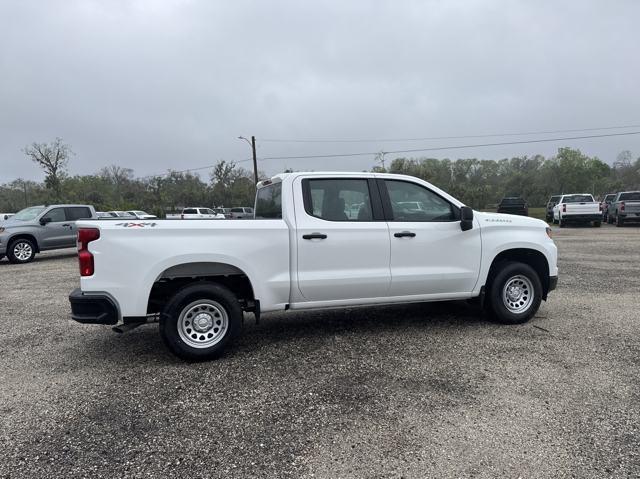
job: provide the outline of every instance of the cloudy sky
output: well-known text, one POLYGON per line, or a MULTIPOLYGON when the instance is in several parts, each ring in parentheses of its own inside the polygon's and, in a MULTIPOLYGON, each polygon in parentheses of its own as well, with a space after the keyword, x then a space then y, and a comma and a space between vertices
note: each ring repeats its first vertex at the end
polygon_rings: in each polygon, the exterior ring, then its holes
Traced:
MULTIPOLYGON (((427 1, 340 1, 86 0, 0 0, 0 184, 20 177, 39 180, 43 175, 21 152, 27 144, 62 137, 76 152, 69 164, 70 174, 89 174, 110 163, 132 168, 139 176, 214 164, 220 159, 241 161, 250 157, 250 147, 236 137, 256 135, 261 169, 270 175, 286 168, 360 170, 374 165, 373 155, 304 159, 268 159, 278 157, 389 151, 618 132, 640 131, 640 127, 626 129, 504 137, 399 141, 408 138, 425 138, 640 125, 639 1, 427 1), (369 140, 315 143, 269 140, 369 140)), ((552 155, 559 146, 573 146, 610 163, 625 148, 640 155, 640 135, 414 153, 408 156, 500 158, 526 154, 552 155)))

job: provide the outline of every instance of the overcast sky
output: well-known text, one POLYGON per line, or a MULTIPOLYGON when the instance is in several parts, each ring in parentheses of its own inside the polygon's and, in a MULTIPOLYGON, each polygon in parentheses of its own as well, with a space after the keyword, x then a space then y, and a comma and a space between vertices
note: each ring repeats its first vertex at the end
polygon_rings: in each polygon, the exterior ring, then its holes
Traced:
MULTIPOLYGON (((328 1, 228 1, 150 0, 56 1, 0 0, 0 184, 19 177, 41 180, 44 175, 20 151, 28 144, 62 137, 76 153, 69 163, 70 174, 90 174, 111 163, 132 168, 138 176, 210 165, 220 160, 243 160, 250 157, 250 147, 236 136, 257 136, 259 158, 383 151, 590 134, 586 132, 499 138, 448 139, 401 142, 394 139, 640 125, 640 1, 590 1, 328 1), (361 143, 304 143, 270 142, 266 139, 372 139, 361 143)), ((500 158, 528 154, 553 155, 559 146, 573 146, 611 163, 622 149, 640 155, 640 135, 559 142, 435 151, 408 156, 500 158)), ((269 175, 287 168, 361 170, 375 165, 373 155, 324 159, 263 160, 258 166, 269 175)))

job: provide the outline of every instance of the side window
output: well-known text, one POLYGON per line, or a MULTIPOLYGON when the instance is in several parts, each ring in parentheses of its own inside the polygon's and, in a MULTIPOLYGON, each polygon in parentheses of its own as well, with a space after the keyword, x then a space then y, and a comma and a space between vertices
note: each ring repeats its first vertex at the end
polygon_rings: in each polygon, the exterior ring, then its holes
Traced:
POLYGON ((183 214, 198 214, 198 213, 197 209, 189 208, 183 210, 183 214))
POLYGON ((282 205, 281 201, 282 183, 275 183, 259 189, 257 193, 256 200, 255 219, 282 219, 282 205))
POLYGON ((439 195, 420 185, 404 181, 390 180, 385 180, 393 215, 393 221, 422 222, 440 222, 453 221, 457 220, 459 215, 458 208, 453 205, 439 195))
POLYGON ((305 197, 305 210, 309 215, 329 221, 373 221, 371 198, 367 179, 310 179, 303 181, 305 197))
POLYGON ((66 221, 66 218, 64 208, 55 208, 47 212, 44 216, 44 218, 51 218, 51 222, 62 222, 66 221))
POLYGON ((67 207, 66 210, 66 219, 70 221, 75 221, 81 219, 91 219, 91 213, 89 208, 83 207, 67 207))

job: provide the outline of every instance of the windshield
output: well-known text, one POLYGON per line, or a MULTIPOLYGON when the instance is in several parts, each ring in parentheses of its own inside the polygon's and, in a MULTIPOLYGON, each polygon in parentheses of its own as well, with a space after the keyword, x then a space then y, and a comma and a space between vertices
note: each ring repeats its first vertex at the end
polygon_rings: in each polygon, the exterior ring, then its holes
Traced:
POLYGON ((615 199, 616 194, 610 194, 606 195, 603 201, 608 202, 613 201, 614 197, 615 199))
POLYGON ((564 196, 562 201, 564 202, 562 203, 573 203, 590 202, 594 202, 593 197, 590 195, 571 195, 567 196, 564 196))
POLYGON ((23 221, 29 221, 34 219, 41 213, 45 210, 45 206, 38 206, 34 207, 30 207, 20 211, 11 218, 16 220, 23 221))
POLYGON ((629 193, 624 193, 620 194, 620 196, 619 200, 622 201, 640 201, 640 192, 627 192, 629 193))
POLYGON ((149 215, 149 214, 143 211, 138 210, 134 210, 134 211, 129 212, 136 215, 144 216, 142 215, 149 215))

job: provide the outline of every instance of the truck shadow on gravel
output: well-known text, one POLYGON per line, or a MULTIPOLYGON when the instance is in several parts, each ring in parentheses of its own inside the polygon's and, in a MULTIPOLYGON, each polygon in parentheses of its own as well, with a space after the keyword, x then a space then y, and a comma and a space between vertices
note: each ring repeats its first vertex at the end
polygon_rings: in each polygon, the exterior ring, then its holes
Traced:
MULTIPOLYGON (((352 340, 386 341, 384 335, 400 337, 430 334, 437 330, 459 334, 461 329, 475 329, 494 325, 478 308, 463 301, 449 302, 439 302, 301 312, 277 313, 265 315, 257 325, 252 314, 246 314, 242 333, 219 360, 266 353, 274 349, 297 349, 303 357, 306 350, 316 349, 328 340, 347 336, 352 340)), ((96 331, 95 336, 87 342, 74 344, 74 351, 70 353, 91 361, 130 364, 133 359, 137 364, 145 362, 183 363, 166 349, 160 337, 157 324, 149 324, 123 334, 108 332, 101 334, 96 331)), ((92 336, 89 328, 86 335, 92 336)))

